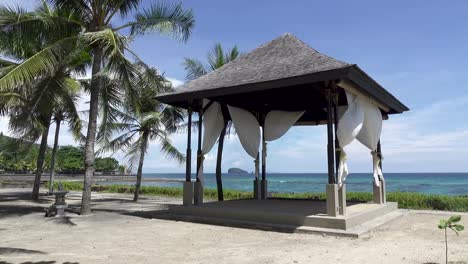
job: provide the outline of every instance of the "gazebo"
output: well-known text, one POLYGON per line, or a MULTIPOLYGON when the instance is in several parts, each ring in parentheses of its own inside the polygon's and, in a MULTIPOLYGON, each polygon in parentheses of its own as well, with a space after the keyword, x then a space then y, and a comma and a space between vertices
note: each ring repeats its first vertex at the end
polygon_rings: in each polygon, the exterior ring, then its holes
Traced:
POLYGON ((184 191, 183 204, 193 212, 204 206, 203 201, 203 156, 210 151, 228 121, 232 121, 243 147, 255 162, 255 177, 253 181, 254 200, 267 200, 266 142, 275 140, 285 134, 291 126, 306 126, 327 125, 327 135, 328 183, 326 187, 326 217, 346 217, 346 177, 348 173, 346 162, 347 156, 344 148, 355 138, 371 150, 369 160, 373 162, 374 173, 373 190, 373 203, 384 207, 389 204, 385 198, 385 182, 381 168, 381 157, 380 134, 382 127, 382 120, 388 119, 390 115, 410 110, 356 65, 343 62, 318 52, 291 34, 285 34, 259 47, 216 70, 177 88, 175 92, 159 96, 158 100, 164 103, 187 109, 189 127, 191 127, 193 111, 199 114, 196 182, 191 181, 191 129, 188 129, 187 147, 186 180, 183 187, 184 191))

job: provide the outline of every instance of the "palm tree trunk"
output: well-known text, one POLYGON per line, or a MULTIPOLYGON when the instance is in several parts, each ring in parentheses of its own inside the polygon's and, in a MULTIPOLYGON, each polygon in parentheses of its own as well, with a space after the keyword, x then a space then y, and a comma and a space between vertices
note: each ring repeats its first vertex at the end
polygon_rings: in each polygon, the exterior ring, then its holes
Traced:
POLYGON ((102 57, 102 49, 98 47, 93 48, 94 53, 92 71, 92 78, 90 90, 90 107, 88 123, 88 127, 85 145, 85 156, 84 165, 85 171, 83 189, 81 208, 81 215, 91 214, 91 187, 95 169, 94 167, 95 157, 95 153, 94 149, 96 137, 99 96, 101 85, 100 78, 96 75, 101 71, 102 57))
POLYGON ((138 201, 141 187, 142 173, 143 166, 144 162, 144 159, 147 147, 148 141, 148 135, 147 133, 143 133, 142 138, 142 144, 140 152, 140 158, 137 173, 137 179, 134 192, 134 196, 133 201, 136 202, 138 201))
POLYGON ((54 182, 55 170, 56 154, 58 146, 59 135, 60 129, 61 120, 57 119, 56 120, 56 128, 55 133, 54 144, 51 157, 50 177, 49 182, 49 194, 52 194, 54 190, 54 185, 53 187, 54 182))
POLYGON ((227 126, 226 123, 220 135, 218 143, 217 157, 216 170, 216 180, 217 186, 218 200, 223 202, 224 198, 223 194, 222 177, 222 156, 224 141, 227 126))
POLYGON ((32 198, 33 200, 37 200, 39 196, 39 192, 41 176, 42 175, 44 162, 47 149, 47 140, 49 131, 50 123, 50 117, 46 124, 41 136, 41 140, 37 161, 35 179, 34 181, 32 193, 32 198))

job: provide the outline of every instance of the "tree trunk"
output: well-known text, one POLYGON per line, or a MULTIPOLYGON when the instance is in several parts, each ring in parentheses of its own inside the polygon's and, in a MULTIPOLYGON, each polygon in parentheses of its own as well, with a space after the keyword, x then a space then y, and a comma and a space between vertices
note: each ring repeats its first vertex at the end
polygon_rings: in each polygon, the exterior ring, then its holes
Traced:
POLYGON ((88 123, 88 127, 85 145, 85 155, 84 166, 85 170, 81 209, 81 215, 91 214, 91 187, 95 169, 94 167, 95 157, 95 153, 94 149, 96 137, 99 96, 101 85, 100 78, 96 75, 101 71, 102 57, 102 49, 98 47, 93 48, 94 53, 92 71, 92 78, 90 90, 90 106, 88 123))
POLYGON ((35 178, 33 186, 32 197, 33 200, 37 200, 39 196, 39 192, 41 176, 42 175, 44 162, 47 149, 47 142, 48 134, 50 126, 50 117, 49 119, 45 125, 44 131, 42 133, 41 137, 41 141, 37 161, 35 178))
POLYGON ((59 134, 60 130, 61 120, 57 119, 56 120, 56 129, 55 133, 54 144, 51 157, 50 177, 49 182, 49 194, 52 194, 54 190, 54 182, 55 170, 56 154, 58 146, 59 134))
POLYGON ((216 178, 217 188, 218 198, 219 202, 224 200, 222 182, 222 156, 224 141, 225 136, 227 127, 226 123, 220 135, 218 143, 217 157, 216 170, 216 178))
POLYGON ((137 173, 137 179, 134 192, 134 196, 133 201, 136 202, 138 201, 141 187, 142 173, 142 172, 144 161, 145 154, 147 149, 148 141, 148 135, 147 133, 143 133, 142 138, 142 144, 140 152, 140 158, 137 173))

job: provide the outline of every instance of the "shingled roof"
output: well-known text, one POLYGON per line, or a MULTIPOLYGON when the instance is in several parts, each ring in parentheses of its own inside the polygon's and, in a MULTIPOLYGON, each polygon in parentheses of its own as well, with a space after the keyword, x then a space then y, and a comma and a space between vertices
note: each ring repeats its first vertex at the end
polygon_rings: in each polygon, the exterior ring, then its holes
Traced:
POLYGON ((343 78, 351 79, 352 75, 356 75, 354 81, 370 96, 388 105, 395 114, 409 109, 400 102, 355 65, 341 61, 320 53, 291 34, 287 33, 278 38, 264 44, 217 69, 199 78, 178 87, 175 92, 159 96, 158 99, 165 103, 183 106, 180 102, 231 94, 236 94, 274 88, 327 80, 335 80, 343 78))

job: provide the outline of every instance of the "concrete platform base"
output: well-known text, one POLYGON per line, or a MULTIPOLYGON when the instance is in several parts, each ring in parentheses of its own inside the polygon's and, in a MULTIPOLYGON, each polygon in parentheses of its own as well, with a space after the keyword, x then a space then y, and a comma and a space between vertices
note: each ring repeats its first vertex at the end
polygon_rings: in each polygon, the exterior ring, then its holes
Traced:
POLYGON ((194 185, 194 205, 199 205, 203 204, 203 198, 204 190, 203 186, 201 182, 195 182, 194 185))
POLYGON ((238 200, 219 202, 211 202, 198 206, 187 207, 181 206, 175 206, 170 209, 170 214, 174 219, 206 223, 234 226, 247 227, 292 232, 321 233, 356 237, 371 230, 381 224, 402 215, 402 211, 397 210, 397 203, 378 204, 370 203, 360 203, 348 205, 346 216, 341 215, 334 217, 327 216, 326 203, 322 201, 300 200, 271 199, 265 200, 253 200, 238 200))
POLYGON ((183 185, 183 205, 186 206, 193 205, 194 191, 194 183, 192 182, 184 182, 183 185))
POLYGON ((261 199, 267 199, 268 197, 268 181, 266 180, 260 180, 261 188, 261 199))
POLYGON ((253 189, 254 199, 259 200, 261 199, 261 185, 260 181, 262 180, 254 180, 253 183, 253 189))

